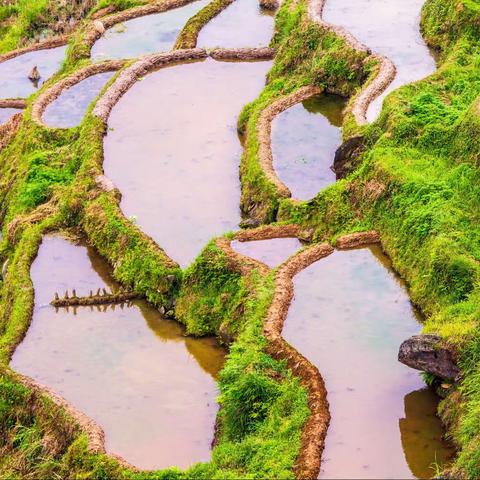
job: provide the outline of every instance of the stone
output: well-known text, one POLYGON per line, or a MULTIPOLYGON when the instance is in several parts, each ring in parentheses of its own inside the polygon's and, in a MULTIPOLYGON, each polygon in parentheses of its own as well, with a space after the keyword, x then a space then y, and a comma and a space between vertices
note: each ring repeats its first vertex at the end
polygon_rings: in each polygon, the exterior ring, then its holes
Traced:
POLYGON ((345 141, 336 151, 334 159, 333 170, 336 175, 337 180, 343 178, 353 171, 357 164, 358 158, 365 149, 364 140, 364 136, 354 136, 345 141))
POLYGON ((105 28, 103 24, 100 20, 95 20, 93 23, 95 29, 99 34, 103 34, 105 32, 105 28))
POLYGON ((427 334, 429 335, 416 335, 404 341, 400 347, 398 356, 398 360, 402 363, 412 368, 429 373, 446 380, 458 380, 460 375, 460 371, 457 365, 454 352, 443 344, 441 337, 437 335, 427 334))
POLYGON ((39 81, 41 77, 38 69, 35 65, 29 74, 28 77, 34 83, 39 81))
POLYGON ((256 228, 260 226, 260 222, 256 219, 250 218, 249 218, 242 220, 240 223, 240 227, 245 229, 256 228))
POLYGON ((227 325, 224 321, 220 326, 218 333, 218 338, 219 336, 220 343, 228 347, 229 346, 233 343, 234 339, 234 337, 230 331, 228 324, 227 325))
POLYGON ((109 178, 104 175, 99 175, 95 176, 95 182, 98 187, 102 190, 106 192, 111 192, 115 191, 116 188, 114 184, 109 178))

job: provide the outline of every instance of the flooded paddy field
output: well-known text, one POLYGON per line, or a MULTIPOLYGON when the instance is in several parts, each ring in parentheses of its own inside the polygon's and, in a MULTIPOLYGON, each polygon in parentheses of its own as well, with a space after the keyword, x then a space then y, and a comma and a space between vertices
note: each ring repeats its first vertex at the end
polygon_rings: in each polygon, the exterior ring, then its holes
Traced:
POLYGON ((335 152, 342 142, 341 127, 343 120, 343 112, 346 102, 340 97, 332 95, 320 95, 311 98, 284 111, 275 118, 272 125, 272 143, 273 165, 280 180, 290 189, 293 199, 306 200, 313 198, 323 188, 335 182, 336 177, 332 169, 335 152))
POLYGON ((170 50, 173 46, 178 34, 188 20, 209 3, 208 0, 197 0, 182 7, 155 14, 148 15, 130 20, 116 25, 107 30, 101 38, 93 45, 91 54, 92 60, 96 62, 108 59, 118 59, 133 58, 147 54, 170 50))
POLYGON ((255 47, 265 47, 269 45, 273 34, 274 20, 272 12, 262 9, 259 5, 258 0, 236 0, 205 26, 200 32, 198 39, 197 46, 207 48, 219 47, 228 48, 255 47))
POLYGON ((426 0, 326 0, 323 17, 326 22, 343 27, 373 51, 388 58, 394 63, 397 70, 395 79, 382 95, 372 102, 367 111, 367 119, 371 121, 375 120, 380 112, 384 98, 388 93, 401 86, 424 78, 436 70, 435 60, 432 54, 421 35, 419 25, 421 9, 426 0))
POLYGON ((242 150, 236 127, 237 118, 243 106, 258 95, 265 83, 265 77, 271 62, 219 62, 209 59, 204 61, 169 67, 148 75, 128 91, 113 110, 109 122, 109 132, 105 139, 105 171, 122 193, 121 207, 126 216, 134 219, 143 231, 154 238, 170 256, 184 267, 190 264, 212 237, 237 228, 240 218, 239 200, 240 196, 239 165, 242 150))
POLYGON ((271 268, 275 268, 292 255, 296 253, 302 246, 301 242, 296 238, 275 238, 271 239, 243 242, 237 241, 233 241, 231 245, 236 252, 259 261, 265 264, 271 268))
POLYGON ((224 362, 224 350, 211 338, 196 339, 185 337, 183 328, 176 322, 162 318, 159 312, 143 301, 136 301, 128 305, 108 305, 96 307, 56 308, 49 305, 55 293, 75 288, 77 295, 87 295, 90 290, 116 288, 115 282, 111 279, 108 266, 92 249, 81 244, 76 246, 62 238, 46 236, 31 270, 35 291, 35 305, 32 323, 24 340, 17 348, 11 362, 11 368, 53 389, 99 424, 105 432, 106 451, 119 455, 138 468, 151 469, 173 466, 186 467, 196 462, 209 460, 217 407, 216 401, 217 389, 215 380, 224 362))
POLYGON ((46 108, 43 118, 46 125, 51 127, 68 128, 78 126, 82 120, 90 103, 96 98, 115 72, 106 72, 88 77, 72 87, 66 90, 46 108))
POLYGON ((452 458, 453 448, 441 439, 443 432, 440 421, 435 415, 438 398, 426 389, 418 372, 397 362, 398 346, 405 339, 421 330, 420 318, 410 302, 405 287, 392 270, 388 260, 378 247, 345 251, 337 251, 307 268, 294 277, 295 297, 291 305, 283 333, 286 340, 318 367, 325 381, 332 420, 328 430, 325 450, 323 454, 320 478, 434 478, 436 464, 442 466, 452 458))
POLYGON ((22 112, 22 109, 12 108, 0 108, 0 124, 4 123, 9 120, 12 116, 18 113, 22 112))
POLYGON ((30 96, 33 93, 60 68, 64 59, 66 47, 64 46, 54 48, 29 52, 18 56, 4 62, 0 63, 0 98, 22 98, 30 96), (41 78, 37 81, 31 81, 28 77, 32 70, 36 66, 41 78))
MULTIPOLYGON (((263 9, 257 0, 235 0, 199 30, 198 49, 147 56, 171 50, 182 27, 210 1, 201 0, 164 12, 135 18, 108 28, 89 50, 101 31, 103 14, 129 18, 150 11, 149 0, 124 16, 120 4, 85 20, 85 39, 81 30, 69 39, 68 85, 90 73, 112 68, 120 73, 90 116, 85 113, 116 72, 95 74, 66 89, 52 101, 59 90, 44 89, 36 102, 2 102, 6 107, 26 105, 26 115, 0 128, 1 171, 0 214, 5 221, 1 251, 0 320, 7 333, 5 370, 20 389, 31 384, 8 370, 7 358, 19 340, 9 329, 27 333, 14 352, 9 367, 54 391, 104 429, 106 453, 145 471, 173 467, 185 470, 201 461, 194 471, 212 473, 211 478, 318 478, 324 479, 437 478, 456 456, 438 416, 439 398, 425 383, 428 378, 398 362, 399 345, 421 332, 424 319, 410 301, 409 292, 380 246, 381 241, 416 288, 416 275, 430 270, 429 258, 456 274, 456 264, 423 244, 418 272, 408 239, 404 253, 395 231, 412 219, 411 205, 425 207, 409 189, 435 188, 436 201, 454 210, 444 197, 458 193, 445 172, 434 172, 437 152, 417 152, 394 122, 415 131, 418 113, 400 110, 373 126, 364 126, 367 101, 355 103, 369 87, 372 59, 367 52, 340 52, 342 32, 326 28, 319 18, 308 18, 310 3, 295 1, 281 11, 275 28, 275 12, 263 9), (50 302, 66 291, 83 296, 120 289, 109 264, 80 236, 82 227, 110 261, 132 300, 91 306, 53 307, 50 302), (347 160, 365 151, 364 164, 323 195, 322 190, 335 183, 334 157, 344 140, 347 160), (78 161, 65 182, 61 175, 66 153, 78 161), (322 93, 282 111, 288 105, 325 89, 351 95, 350 99, 322 93), (243 108, 261 94, 268 81, 268 89, 242 115, 242 138, 236 125, 243 108), (33 258, 40 232, 46 232, 32 266, 18 259, 33 258), (377 246, 333 251, 334 241, 339 248, 375 241, 377 246), (34 286, 33 318, 30 313, 28 269, 34 286), (174 315, 197 335, 216 333, 219 338, 190 336, 174 315), (326 255, 295 275, 292 303, 292 273, 319 256, 326 255), (138 291, 164 305, 156 308, 137 295, 138 291), (108 59, 132 59, 105 65, 88 65, 108 59), (229 362, 220 376, 228 352, 218 342, 230 345, 229 362), (18 318, 11 328, 8 317, 15 307, 18 318), (49 161, 37 166, 36 149, 49 161), (275 235, 292 237, 230 242, 275 235), (59 236, 67 224, 72 238, 59 236), (276 60, 242 61, 238 58, 267 58, 276 60), (247 50, 272 44, 277 49, 247 50), (414 162, 429 167, 410 171, 414 162), (212 52, 215 47, 244 50, 212 52), (438 184, 448 193, 436 196, 438 184)), ((325 0, 324 21, 343 27, 375 53, 389 58, 398 69, 392 85, 368 106, 367 120, 376 120, 384 99, 392 90, 435 72, 435 59, 419 32, 419 16, 424 0, 325 0)), ((30 97, 62 66, 66 46, 24 54, 0 64, 0 98, 30 97), (27 79, 34 66, 40 71, 38 82, 27 79)), ((456 110, 459 136, 471 126, 463 118, 452 75, 444 111, 456 110)), ((30 461, 13 440, 24 425, 17 420, 6 445, 13 464, 30 461)), ((457 261, 465 270, 466 292, 478 272, 470 255, 457 261)), ((110 457, 84 455, 99 471, 108 463, 120 473, 123 467, 110 457)), ((78 458, 62 453, 44 457, 59 471, 78 458)), ((459 375, 455 380, 431 380, 446 396, 457 391, 459 375)), ((416 289, 413 298, 429 313, 442 296, 424 300, 416 289)), ((466 235, 460 228, 445 241, 445 251, 466 235)), ((22 110, 4 107, 0 112, 0 125, 22 110)), ((45 418, 31 429, 43 443, 45 418)), ((433 98, 445 89, 445 82, 426 89, 433 98)), ((34 407, 27 405, 24 412, 36 421, 34 407)), ((44 468, 43 449, 35 461, 44 468)), ((34 478, 34 469, 18 477, 34 478)), ((88 476, 80 464, 78 476, 88 476)))

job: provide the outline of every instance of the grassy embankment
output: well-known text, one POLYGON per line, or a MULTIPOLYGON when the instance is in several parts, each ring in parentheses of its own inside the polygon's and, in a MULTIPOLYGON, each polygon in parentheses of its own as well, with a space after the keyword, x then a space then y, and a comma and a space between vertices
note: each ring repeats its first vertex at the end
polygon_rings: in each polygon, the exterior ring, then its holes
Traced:
POLYGON ((306 2, 287 2, 288 6, 281 9, 277 17, 278 29, 271 45, 279 49, 274 65, 269 75, 269 82, 259 98, 245 107, 239 119, 239 129, 245 136, 245 150, 242 158, 241 169, 242 190, 241 207, 245 215, 263 223, 275 221, 281 199, 275 186, 265 175, 258 160, 259 138, 257 127, 262 110, 275 101, 292 93, 304 86, 315 86, 328 93, 332 93, 348 97, 355 95, 359 88, 374 76, 378 63, 365 53, 354 50, 342 39, 332 32, 325 32, 316 24, 308 20, 306 2))
MULTIPOLYGON (((272 220, 279 206, 279 218, 315 228, 317 240, 372 227, 380 230, 387 250, 401 274, 410 282, 412 297, 428 315, 427 330, 437 331, 459 346, 464 377, 459 389, 446 400, 443 411, 461 451, 454 469, 471 477, 480 476, 479 417, 480 374, 477 362, 480 344, 477 332, 479 315, 478 148, 478 43, 478 2, 454 0, 429 0, 424 10, 423 27, 427 40, 443 50, 440 72, 426 81, 406 87, 390 96, 379 122, 362 130, 368 148, 359 160, 357 169, 349 178, 320 193, 313 201, 296 205, 276 197, 255 162, 255 131, 251 131, 241 173, 253 205, 267 205, 263 218, 272 220)), ((271 295, 272 279, 242 278, 229 269, 221 253, 212 243, 186 274, 182 296, 190 301, 182 315, 192 333, 216 332, 227 318, 233 318, 230 328, 238 337, 221 379, 222 403, 219 443, 209 464, 197 466, 189 474, 171 473, 172 477, 234 477, 243 474, 289 476, 299 442, 284 443, 297 438, 307 413, 305 393, 283 367, 264 354, 260 329, 271 295)), ((35 177, 44 180, 46 168, 35 168, 43 162, 30 157, 40 151, 55 152, 43 158, 44 167, 52 167, 67 152, 78 152, 70 146, 76 144, 84 159, 70 174, 65 162, 48 174, 46 201, 53 196, 55 213, 39 222, 24 222, 10 241, 2 244, 1 257, 10 257, 10 271, 1 286, 2 349, 7 352, 28 324, 32 295, 28 269, 44 229, 78 225, 98 234, 98 247, 107 239, 102 253, 109 257, 110 251, 125 252, 108 234, 120 225, 130 233, 132 227, 120 215, 99 228, 87 219, 97 218, 96 207, 109 214, 119 208, 105 193, 91 200, 88 192, 96 191, 86 173, 98 168, 98 126, 87 122, 71 132, 37 132, 27 119, 14 143, 0 157, 2 206, 8 204, 7 222, 36 208, 35 195, 25 193, 35 177)), ((253 129, 261 104, 313 81, 339 93, 352 94, 374 65, 360 66, 361 55, 344 48, 340 40, 307 23, 301 2, 290 11, 287 4, 279 15, 278 54, 267 88, 258 101, 245 110, 240 123, 245 129, 253 129)), ((5 421, 1 426, 4 452, 1 468, 10 474, 12 465, 24 465, 23 476, 37 476, 49 468, 49 473, 80 472, 93 478, 134 475, 104 457, 86 454, 84 437, 65 444, 54 456, 44 449, 42 438, 56 425, 48 414, 42 416, 42 410, 30 408, 29 393, 11 379, 6 370, 2 382, 0 404, 5 421), (34 451, 26 447, 35 443, 39 448, 34 451), (24 441, 30 436, 38 442, 24 441)), ((123 272, 135 272, 134 261, 123 272)), ((160 478, 168 474, 155 473, 149 476, 160 478)))
MULTIPOLYGON (((339 235, 373 228, 381 232, 384 245, 396 268, 409 283, 412 300, 421 307, 426 316, 425 332, 438 332, 458 350, 463 377, 459 385, 452 387, 440 410, 460 453, 452 469, 453 474, 475 478, 480 476, 480 338, 478 332, 480 316, 480 178, 479 105, 480 83, 480 3, 472 0, 427 0, 422 13, 422 31, 428 43, 439 52, 439 71, 425 80, 398 90, 388 97, 379 120, 372 125, 360 128, 349 114, 344 125, 344 135, 360 135, 364 137, 365 151, 357 160, 355 170, 345 179, 322 191, 312 201, 297 203, 280 197, 260 168, 256 127, 260 112, 272 99, 312 82, 333 92, 349 95, 374 66, 367 63, 362 70, 355 70, 358 60, 334 38, 323 37, 320 45, 333 44, 332 57, 322 51, 314 65, 304 46, 319 33, 310 25, 302 29, 301 15, 302 3, 290 10, 283 8, 278 20, 281 26, 279 56, 270 75, 270 83, 260 97, 244 110, 239 125, 247 131, 246 149, 242 164, 243 209, 250 215, 264 221, 277 220, 296 223, 315 229, 315 240, 334 239, 339 235), (286 78, 282 76, 283 66, 296 65, 286 78), (351 80, 339 90, 341 79, 351 80), (332 85, 325 74, 334 75, 332 85), (309 37, 298 35, 299 29, 309 37), (326 69, 317 66, 328 64, 326 69)), ((206 284, 186 316, 190 320, 206 318, 221 308, 215 303, 208 303, 215 295, 206 284)), ((188 271, 183 288, 188 291, 188 271)))
POLYGON ((454 474, 475 478, 480 476, 480 339, 479 333, 480 307, 480 141, 479 96, 480 92, 480 2, 468 0, 427 0, 422 13, 422 31, 428 43, 440 52, 439 70, 428 79, 402 88, 388 97, 379 120, 369 127, 356 129, 348 125, 349 132, 363 134, 367 150, 358 158, 356 170, 346 179, 321 192, 311 201, 295 205, 289 200, 281 200, 278 218, 314 228, 316 239, 333 238, 344 233, 373 228, 381 232, 384 245, 397 270, 409 283, 412 300, 421 307, 427 318, 425 331, 439 333, 458 350, 463 377, 441 406, 441 412, 459 449, 459 456, 453 468, 454 474))
MULTIPOLYGON (((199 273, 198 288, 208 285, 212 296, 209 300, 218 306, 217 321, 224 319, 235 309, 228 328, 239 336, 221 376, 221 410, 217 443, 210 463, 195 466, 186 473, 173 470, 148 474, 135 474, 107 457, 87 452, 86 438, 75 430, 66 428, 61 413, 45 398, 38 399, 17 382, 7 366, 8 359, 29 326, 33 304, 33 292, 29 271, 43 233, 68 228, 80 228, 114 267, 114 276, 123 283, 131 286, 157 306, 177 290, 179 282, 163 285, 168 273, 180 280, 180 271, 120 212, 115 194, 102 192, 95 184, 94 177, 101 172, 102 152, 102 125, 88 114, 80 126, 67 131, 41 128, 33 123, 28 108, 15 140, 0 154, 0 196, 2 204, 0 219, 3 224, 4 240, 0 247, 0 259, 9 261, 6 275, 0 284, 0 338, 1 360, 0 405, 2 412, 1 430, 2 434, 0 472, 3 477, 27 477, 78 476, 90 478, 150 477, 155 478, 237 478, 244 475, 291 479, 293 465, 299 449, 301 429, 308 415, 306 393, 283 363, 275 361, 263 351, 265 341, 261 335, 262 324, 272 293, 272 277, 261 279, 256 271, 247 279, 229 271, 220 252, 211 244, 186 277, 192 279, 199 273), (213 263, 215 271, 212 276, 209 262, 213 263)), ((62 71, 49 84, 83 66, 88 60, 70 53, 62 71)), ((196 334, 214 333, 220 324, 197 324, 188 323, 189 331, 196 334)), ((81 51, 81 39, 77 34, 69 52, 81 51)))
MULTIPOLYGON (((158 247, 121 213, 115 193, 102 192, 95 184, 94 177, 101 173, 103 126, 89 114, 80 126, 71 130, 47 129, 38 126, 32 121, 28 107, 16 137, 0 154, 0 222, 3 226, 4 238, 0 245, 0 259, 2 264, 8 259, 5 275, 0 279, 0 418, 1 446, 0 475, 4 478, 50 478, 57 475, 88 473, 92 469, 92 476, 101 478, 107 466, 112 476, 120 470, 118 463, 103 456, 91 456, 86 453, 86 438, 78 435, 78 431, 60 420, 64 416, 46 398, 38 398, 18 383, 7 366, 10 355, 27 330, 33 307, 33 290, 29 274, 30 267, 44 233, 73 227, 83 229, 90 241, 114 266, 115 276, 157 305, 167 303, 178 289, 181 271, 158 247)), ((84 65, 89 61, 76 62, 69 57, 62 70, 46 84, 50 85, 84 65)))
POLYGON ((148 3, 148 0, 77 0, 62 2, 55 0, 17 0, 6 5, 0 5, 0 54, 4 53, 59 35, 70 33, 77 23, 87 16, 107 7, 113 8, 117 11, 148 3), (74 26, 70 24, 70 18, 75 20, 74 26))

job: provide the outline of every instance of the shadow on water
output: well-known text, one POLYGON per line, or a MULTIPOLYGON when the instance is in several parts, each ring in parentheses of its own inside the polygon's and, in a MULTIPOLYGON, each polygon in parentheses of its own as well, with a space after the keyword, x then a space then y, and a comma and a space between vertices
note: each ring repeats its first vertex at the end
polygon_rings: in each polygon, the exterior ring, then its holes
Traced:
POLYGON ((277 174, 281 181, 291 190, 293 198, 304 200, 311 199, 323 188, 335 182, 336 178, 332 168, 336 150, 342 144, 342 137, 340 127, 343 121, 343 111, 347 102, 342 97, 326 94, 313 97, 284 111, 275 118, 272 125, 272 143, 273 163, 277 174))
POLYGON ((427 388, 408 393, 404 399, 405 417, 399 419, 399 426, 405 458, 414 477, 419 478, 432 478, 436 472, 433 464, 447 465, 454 459, 455 449, 442 440, 444 433, 442 426, 436 414, 439 400, 436 394, 427 388))
POLYGON ((105 430, 106 451, 119 455, 140 468, 151 469, 173 466, 184 468, 196 462, 209 460, 217 408, 216 402, 217 390, 215 379, 223 364, 225 352, 210 338, 197 339, 186 337, 184 329, 176 322, 162 318, 159 312, 141 299, 128 305, 107 305, 97 308, 55 309, 48 304, 55 292, 75 288, 78 295, 85 295, 91 290, 117 286, 110 276, 110 267, 91 248, 70 243, 63 238, 46 236, 31 270, 35 291, 35 305, 32 323, 23 342, 17 348, 11 362, 12 368, 52 388, 98 423, 105 430))
POLYGON ((284 330, 284 337, 318 367, 326 383, 332 419, 327 436, 320 478, 432 478, 435 472, 428 467, 437 461, 441 466, 450 457, 451 447, 442 440, 442 427, 440 421, 434 414, 438 400, 434 394, 417 393, 425 388, 418 373, 397 362, 398 347, 403 340, 420 331, 420 317, 410 301, 404 284, 392 270, 388 258, 376 247, 343 251, 337 251, 300 272, 294 279, 295 297, 290 308, 284 330), (429 439, 429 447, 425 448, 425 438, 429 439))

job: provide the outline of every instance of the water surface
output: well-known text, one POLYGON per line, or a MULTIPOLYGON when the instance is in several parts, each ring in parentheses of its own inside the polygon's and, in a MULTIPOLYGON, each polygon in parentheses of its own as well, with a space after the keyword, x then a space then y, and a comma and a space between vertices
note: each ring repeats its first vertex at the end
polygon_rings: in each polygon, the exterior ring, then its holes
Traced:
POLYGON ((336 151, 342 142, 341 127, 343 120, 342 112, 345 106, 345 100, 340 97, 332 95, 319 95, 296 105, 279 114, 274 120, 272 126, 272 148, 274 168, 279 178, 290 190, 293 198, 304 200, 312 199, 320 190, 336 181, 335 173, 331 169, 336 151))
POLYGON ((198 47, 219 47, 230 48, 253 47, 264 47, 268 46, 273 35, 274 21, 274 14, 270 11, 260 8, 258 0, 236 0, 207 24, 200 32, 197 44, 198 47))
POLYGON ((61 67, 65 54, 66 46, 62 46, 51 49, 40 50, 23 54, 7 61, 0 63, 0 98, 21 98, 30 96, 34 92, 61 67), (28 76, 35 65, 37 67, 41 76, 39 81, 35 83, 29 80, 28 76))
POLYGON ((22 109, 12 108, 0 108, 0 124, 2 124, 6 122, 14 115, 18 113, 22 112, 22 109))
POLYGON ((45 237, 31 271, 35 292, 35 304, 33 320, 25 339, 16 350, 11 363, 12 368, 52 388, 98 423, 105 430, 107 451, 120 455, 137 467, 149 469, 173 466, 186 467, 196 462, 209 460, 217 406, 215 400, 217 393, 215 379, 223 363, 224 352, 211 338, 195 339, 184 336, 184 331, 176 322, 163 319, 158 312, 142 300, 130 305, 55 309, 48 305, 56 290, 62 293, 75 287, 78 296, 104 286, 115 286, 109 275, 108 266, 93 250, 82 245, 74 245, 59 237, 45 237))
POLYGON ((421 326, 404 286, 390 269, 389 260, 375 247, 334 253, 302 271, 294 278, 295 298, 290 308, 284 331, 285 338, 318 367, 326 383, 332 419, 327 436, 320 478, 432 478, 436 472, 431 468, 434 461, 442 465, 452 454, 451 448, 440 440, 442 431, 439 419, 433 415, 437 402, 435 395, 422 393, 425 386, 417 372, 397 362, 398 348, 402 341, 412 335, 419 333, 421 326))
POLYGON ((101 61, 107 59, 116 59, 133 58, 142 55, 170 50, 173 46, 179 33, 190 17, 194 16, 198 11, 208 4, 210 0, 197 0, 185 6, 156 14, 149 15, 130 20, 116 25, 106 31, 102 37, 93 45, 91 57, 95 61, 101 61))
POLYGON ((375 52, 390 58, 397 68, 397 75, 394 81, 384 94, 375 100, 368 109, 367 116, 369 121, 375 120, 380 112, 384 97, 393 90, 408 83, 419 80, 433 73, 436 68, 435 61, 421 35, 419 27, 421 8, 426 0, 327 0, 324 11, 324 20, 330 23, 343 26, 360 41, 369 47, 375 52))
POLYGON ((276 238, 270 239, 244 242, 234 241, 231 244, 232 248, 238 253, 262 262, 272 268, 274 268, 281 264, 302 247, 301 242, 296 238, 276 238))
POLYGON ((60 96, 47 107, 43 116, 45 124, 52 127, 67 128, 74 127, 80 124, 90 103, 98 96, 105 85, 115 72, 107 72, 88 77, 70 88, 62 92, 60 96))
POLYGON ((239 164, 242 151, 236 128, 237 118, 243 106, 254 99, 264 86, 266 73, 272 62, 219 62, 208 60, 165 68, 149 75, 132 87, 114 108, 109 121, 110 130, 104 141, 105 151, 105 171, 122 193, 121 209, 129 217, 133 217, 143 231, 154 238, 167 253, 184 267, 190 263, 212 237, 236 229, 241 217, 239 207, 240 197, 239 164))

